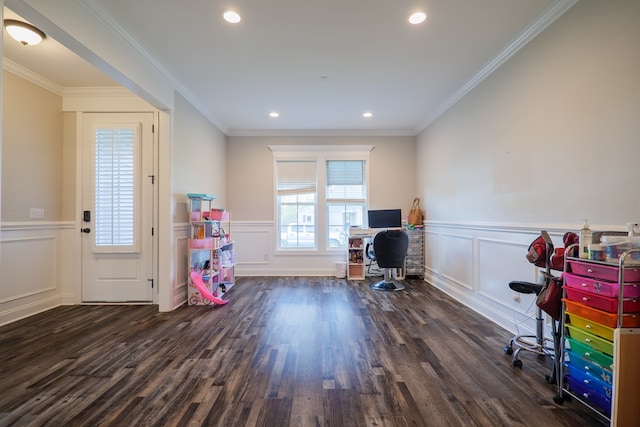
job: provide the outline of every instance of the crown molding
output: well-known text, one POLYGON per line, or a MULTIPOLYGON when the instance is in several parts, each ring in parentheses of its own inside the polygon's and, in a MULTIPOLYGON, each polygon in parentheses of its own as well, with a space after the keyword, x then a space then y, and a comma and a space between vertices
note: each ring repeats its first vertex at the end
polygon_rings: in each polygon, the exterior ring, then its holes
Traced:
POLYGON ((370 130, 343 130, 337 129, 333 130, 295 129, 288 130, 284 129, 278 129, 274 130, 236 130, 226 133, 227 136, 232 137, 310 137, 314 136, 325 137, 374 137, 379 136, 383 137, 404 136, 416 137, 416 133, 409 131, 370 130))
POLYGON ((3 56, 2 61, 3 69, 8 72, 26 80, 33 84, 62 97, 63 93, 63 88, 59 85, 10 60, 3 56))
POLYGON ((99 1, 93 0, 81 0, 81 4, 110 31, 126 43, 152 67, 158 71, 173 87, 180 94, 187 100, 224 134, 228 134, 228 130, 220 121, 209 109, 206 105, 172 74, 150 53, 131 35, 124 29, 110 13, 103 8, 99 1))
POLYGON ((106 96, 124 98, 137 98, 137 95, 134 94, 126 88, 118 86, 112 87, 66 87, 62 89, 63 96, 76 97, 102 97, 106 96))
POLYGON ((298 152, 310 152, 314 153, 321 152, 341 152, 364 153, 369 153, 376 147, 373 145, 269 145, 268 149, 274 153, 278 153, 285 152, 283 153, 298 152))
POLYGON ((443 103, 440 107, 435 110, 427 118, 415 131, 415 136, 421 132, 454 105, 468 93, 490 75, 505 62, 521 49, 575 4, 579 1, 577 0, 558 0, 552 4, 530 25, 513 40, 495 57, 488 63, 476 74, 443 103))

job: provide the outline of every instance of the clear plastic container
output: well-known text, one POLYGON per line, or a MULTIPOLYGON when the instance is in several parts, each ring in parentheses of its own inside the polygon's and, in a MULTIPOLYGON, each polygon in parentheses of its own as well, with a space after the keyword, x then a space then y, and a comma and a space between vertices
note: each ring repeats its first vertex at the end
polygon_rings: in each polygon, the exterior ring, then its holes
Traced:
MULTIPOLYGON (((640 236, 633 236, 628 238, 629 242, 629 249, 640 249, 640 236)), ((631 259, 635 261, 640 261, 640 252, 635 252, 631 254, 631 259)))
POLYGON ((605 260, 608 262, 612 262, 617 263, 620 255, 629 249, 630 247, 629 237, 623 236, 609 236, 603 235, 600 240, 605 253, 605 260))

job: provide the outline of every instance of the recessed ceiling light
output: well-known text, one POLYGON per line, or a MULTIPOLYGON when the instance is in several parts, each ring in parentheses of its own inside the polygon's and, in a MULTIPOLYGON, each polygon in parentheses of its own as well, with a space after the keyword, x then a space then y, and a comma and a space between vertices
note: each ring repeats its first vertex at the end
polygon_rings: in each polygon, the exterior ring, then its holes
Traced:
POLYGON ((365 118, 371 118, 373 115, 373 113, 371 112, 365 112, 361 115, 365 118))
POLYGON ((232 23, 239 23, 241 20, 241 16, 237 12, 232 10, 228 10, 223 13, 223 17, 227 22, 232 23))
POLYGON ((269 114, 270 117, 275 118, 279 117, 279 113, 275 111, 271 112, 269 114))
POLYGON ((427 16, 424 12, 414 12, 409 18, 409 23, 414 24, 419 24, 425 21, 427 16))

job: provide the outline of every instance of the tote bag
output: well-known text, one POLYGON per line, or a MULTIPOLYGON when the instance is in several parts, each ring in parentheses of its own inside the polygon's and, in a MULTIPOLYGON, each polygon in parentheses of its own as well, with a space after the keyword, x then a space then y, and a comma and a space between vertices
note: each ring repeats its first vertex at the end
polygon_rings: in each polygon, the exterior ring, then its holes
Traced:
POLYGON ((422 209, 419 198, 415 198, 414 200, 407 219, 407 223, 410 225, 422 225, 424 218, 422 209))

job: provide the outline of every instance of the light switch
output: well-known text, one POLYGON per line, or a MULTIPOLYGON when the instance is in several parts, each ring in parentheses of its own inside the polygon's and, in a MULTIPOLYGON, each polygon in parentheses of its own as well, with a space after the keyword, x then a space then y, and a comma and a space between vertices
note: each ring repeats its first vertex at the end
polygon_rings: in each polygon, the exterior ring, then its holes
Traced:
POLYGON ((42 208, 31 208, 30 211, 30 218, 33 219, 44 219, 44 209, 42 208))

